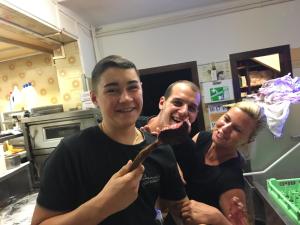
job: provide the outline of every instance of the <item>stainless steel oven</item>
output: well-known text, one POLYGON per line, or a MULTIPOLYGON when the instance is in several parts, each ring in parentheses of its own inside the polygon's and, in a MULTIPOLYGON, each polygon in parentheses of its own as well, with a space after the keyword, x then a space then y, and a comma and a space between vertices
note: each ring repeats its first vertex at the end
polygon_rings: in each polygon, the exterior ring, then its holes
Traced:
POLYGON ((41 174, 43 170, 43 166, 45 161, 49 155, 55 148, 63 138, 76 133, 88 127, 96 125, 101 119, 100 113, 96 110, 93 109, 89 110, 85 110, 65 112, 27 118, 22 121, 22 125, 24 133, 25 140, 25 144, 27 151, 27 155, 31 162, 32 179, 33 185, 38 186, 41 174))

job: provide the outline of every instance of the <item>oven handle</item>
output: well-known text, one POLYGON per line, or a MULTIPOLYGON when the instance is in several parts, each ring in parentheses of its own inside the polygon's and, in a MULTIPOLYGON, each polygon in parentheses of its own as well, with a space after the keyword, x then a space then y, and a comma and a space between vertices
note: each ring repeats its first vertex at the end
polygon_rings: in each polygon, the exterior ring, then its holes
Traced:
POLYGON ((33 137, 29 131, 29 136, 31 140, 33 150, 34 148, 35 150, 35 138, 38 132, 37 129, 34 129, 34 133, 33 137))

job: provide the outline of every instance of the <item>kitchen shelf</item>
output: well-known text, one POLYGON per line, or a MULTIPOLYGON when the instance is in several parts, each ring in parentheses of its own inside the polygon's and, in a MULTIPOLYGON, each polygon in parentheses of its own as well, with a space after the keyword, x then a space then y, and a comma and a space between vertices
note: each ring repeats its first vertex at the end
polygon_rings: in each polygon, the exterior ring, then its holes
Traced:
POLYGON ((0 176, 0 182, 4 180, 9 178, 10 177, 23 170, 26 169, 26 168, 29 164, 29 162, 24 162, 26 163, 23 163, 17 167, 16 167, 12 169, 7 170, 2 174, 0 176))
POLYGON ((256 85, 250 85, 250 88, 253 89, 257 89, 261 87, 262 85, 263 84, 260 84, 256 85))
POLYGON ((265 66, 260 64, 255 64, 251 65, 241 66, 237 67, 237 70, 241 70, 252 71, 262 71, 270 69, 265 67, 267 66, 265 66))
POLYGON ((249 90, 247 89, 250 88, 250 90, 255 90, 259 89, 262 85, 253 85, 249 86, 244 86, 240 87, 241 92, 249 90))
POLYGON ((0 134, 0 143, 4 142, 4 141, 19 137, 23 136, 23 133, 20 133, 16 134, 0 134))
POLYGON ((241 92, 247 92, 248 91, 248 87, 246 86, 242 86, 244 87, 240 87, 241 92))

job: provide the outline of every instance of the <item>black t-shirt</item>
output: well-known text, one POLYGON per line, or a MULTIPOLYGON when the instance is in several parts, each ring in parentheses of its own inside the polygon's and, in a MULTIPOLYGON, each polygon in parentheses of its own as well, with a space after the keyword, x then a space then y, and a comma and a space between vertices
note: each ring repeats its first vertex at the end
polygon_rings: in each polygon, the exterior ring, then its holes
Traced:
MULTIPOLYGON (((211 205, 215 207, 219 208, 219 199, 222 193, 234 188, 244 188, 244 181, 243 177, 242 166, 243 160, 239 153, 237 157, 228 160, 216 166, 205 165, 205 155, 210 147, 212 142, 211 138, 212 134, 209 132, 200 132, 196 144, 194 151, 196 151, 189 157, 195 157, 198 162, 197 166, 193 172, 189 174, 185 174, 187 181, 186 190, 189 198, 211 205)), ((180 166, 185 167, 185 162, 178 161, 180 166)), ((176 158, 178 158, 178 150, 176 150, 175 153, 176 158)))
MULTIPOLYGON (((68 211, 73 210, 99 193, 113 174, 126 164, 129 159, 133 159, 143 147, 153 142, 156 138, 144 131, 145 140, 141 143, 137 145, 125 145, 115 142, 107 136, 96 126, 87 129, 73 136, 63 139, 56 149, 49 157, 45 164, 44 171, 41 181, 41 186, 37 201, 39 205, 45 208, 56 211, 68 211)), ((138 198, 127 208, 109 217, 99 224, 112 225, 120 224, 125 225, 154 225, 156 213, 153 207, 158 196, 164 199, 171 200, 179 200, 185 197, 185 191, 177 170, 176 161, 171 148, 167 145, 161 145, 149 155, 144 162, 145 171, 141 181, 138 198)))
MULTIPOLYGON (((219 203, 219 199, 222 193, 223 193, 230 189, 237 188, 244 188, 244 183, 242 171, 242 166, 243 160, 239 153, 237 158, 233 158, 224 162, 217 166, 213 166, 205 165, 205 155, 212 143, 210 132, 200 132, 195 145, 192 140, 188 140, 184 143, 173 147, 174 152, 178 163, 183 173, 186 184, 186 191, 189 198, 218 208, 220 209, 219 203)), ((164 223, 164 225, 176 225, 172 218, 169 214, 164 223)))
POLYGON ((175 145, 171 145, 174 152, 177 161, 183 174, 184 178, 186 182, 189 182, 190 178, 196 176, 194 175, 200 172, 202 167, 197 156, 196 149, 196 145, 193 140, 190 138, 184 142, 180 144, 175 145))

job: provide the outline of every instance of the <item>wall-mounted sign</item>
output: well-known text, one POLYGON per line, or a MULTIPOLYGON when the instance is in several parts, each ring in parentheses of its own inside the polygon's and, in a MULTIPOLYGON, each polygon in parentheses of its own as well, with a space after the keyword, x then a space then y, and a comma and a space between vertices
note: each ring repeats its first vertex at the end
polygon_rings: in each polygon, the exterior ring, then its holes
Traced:
POLYGON ((208 113, 210 125, 210 126, 211 131, 214 127, 216 122, 224 113, 228 111, 228 109, 221 104, 223 103, 214 103, 216 104, 212 104, 208 105, 208 113))
POLYGON ((210 88, 210 98, 212 102, 223 101, 225 100, 223 99, 229 99, 229 88, 227 86, 223 86, 223 87, 210 88))
POLYGON ((204 101, 206 103, 212 103, 216 102, 229 101, 234 99, 232 84, 232 80, 230 78, 229 80, 225 80, 210 82, 206 82, 202 84, 203 89, 204 101))

